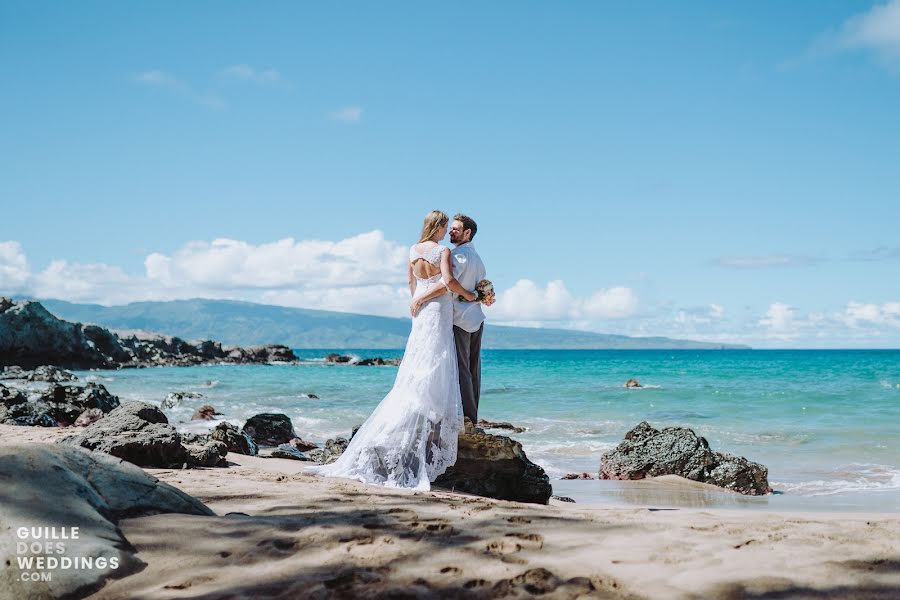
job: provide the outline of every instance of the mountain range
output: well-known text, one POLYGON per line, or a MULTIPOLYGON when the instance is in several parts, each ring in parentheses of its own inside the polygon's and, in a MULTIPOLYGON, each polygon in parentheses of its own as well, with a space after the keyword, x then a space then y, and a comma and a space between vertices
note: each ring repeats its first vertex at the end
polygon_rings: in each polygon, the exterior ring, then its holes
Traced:
MULTIPOLYGON (((201 299, 139 302, 116 306, 72 303, 53 299, 39 299, 41 303, 52 313, 65 320, 96 324, 115 330, 141 330, 173 335, 189 340, 210 339, 235 345, 283 344, 292 348, 341 349, 400 349, 405 347, 412 320, 358 314, 258 304, 244 301, 201 299)), ((745 349, 749 347, 660 337, 633 337, 573 330, 501 326, 488 323, 485 328, 483 347, 493 349, 745 349)))

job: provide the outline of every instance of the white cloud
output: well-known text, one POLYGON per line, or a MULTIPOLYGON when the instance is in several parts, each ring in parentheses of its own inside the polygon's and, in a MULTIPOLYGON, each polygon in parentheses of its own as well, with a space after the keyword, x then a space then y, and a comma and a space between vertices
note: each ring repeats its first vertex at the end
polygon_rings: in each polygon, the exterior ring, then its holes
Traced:
POLYGON ((867 11, 852 17, 844 22, 836 38, 836 42, 839 47, 849 49, 864 49, 874 51, 885 63, 890 63, 900 60, 900 0, 891 0, 884 4, 876 5, 867 11))
POLYGON ((798 326, 799 324, 795 319, 796 308, 780 302, 773 302, 769 307, 764 316, 759 320, 759 324, 767 328, 767 336, 782 339, 788 339, 799 336, 798 326))
POLYGON ((855 51, 871 52, 884 67, 893 72, 900 72, 900 0, 890 0, 882 4, 878 4, 863 12, 855 14, 847 19, 837 27, 819 34, 808 47, 803 55, 785 60, 778 66, 783 69, 789 69, 801 66, 811 61, 830 57, 844 52, 855 51))
POLYGON ((377 230, 338 241, 284 239, 259 245, 232 239, 189 242, 173 254, 150 253, 144 261, 145 273, 137 275, 126 274, 120 267, 106 264, 83 264, 54 259, 43 271, 32 273, 19 243, 14 241, 0 243, 0 293, 24 293, 39 297, 105 304, 118 304, 143 300, 165 300, 198 297, 239 299, 261 302, 276 301, 284 305, 400 316, 408 315, 409 293, 406 284, 407 248, 386 240, 382 232, 377 230))
POLYGON ((363 109, 358 106, 345 106, 328 114, 329 118, 336 120, 347 122, 359 122, 362 118, 363 109))
POLYGON ((849 327, 853 328, 870 327, 879 327, 884 326, 896 328, 900 328, 900 302, 889 302, 879 305, 871 303, 862 303, 851 301, 847 305, 842 314, 838 315, 838 319, 845 323, 849 327))
POLYGON ((127 275, 120 267, 103 264, 85 264, 73 263, 63 260, 53 260, 45 270, 34 275, 30 282, 30 291, 37 297, 62 298, 74 301, 95 301, 99 296, 111 303, 128 302, 134 291, 134 287, 139 285, 139 281, 127 275))
POLYGON ((26 256, 23 251, 21 245, 15 241, 8 241, 6 242, 0 242, 0 290, 7 290, 11 293, 16 293, 25 288, 29 278, 30 272, 26 256))
POLYGON ((276 69, 272 68, 258 70, 246 64, 238 64, 223 69, 220 74, 227 79, 264 84, 277 82, 281 80, 281 75, 276 69))
POLYGON ((543 288, 531 280, 521 279, 510 288, 499 293, 495 306, 489 309, 492 320, 520 323, 549 323, 559 327, 561 322, 570 322, 627 318, 635 315, 638 305, 638 298, 631 288, 619 287, 596 291, 586 298, 575 298, 567 289, 563 281, 559 280, 551 281, 543 288))
POLYGON ((604 319, 617 319, 631 317, 637 312, 638 304, 638 299, 634 291, 625 287, 614 287, 607 290, 599 290, 586 299, 583 305, 583 312, 586 317, 604 319))
POLYGON ((210 242, 191 242, 170 257, 154 252, 145 261, 148 279, 157 281, 168 288, 191 285, 215 289, 242 289, 286 288, 293 286, 319 286, 344 287, 385 283, 399 284, 405 281, 408 249, 385 240, 382 232, 377 230, 337 242, 312 240, 296 241, 292 238, 257 245, 230 239, 217 239, 210 242))
MULTIPOLYGON (((146 254, 143 273, 127 273, 119 266, 101 263, 85 264, 63 259, 52 260, 44 270, 32 271, 25 252, 17 241, 0 241, 0 295, 18 294, 110 305, 145 300, 168 300, 200 297, 241 300, 287 306, 398 317, 408 317, 409 293, 406 284, 407 247, 388 240, 377 230, 336 241, 283 239, 259 244, 225 238, 187 243, 175 252, 146 254)), ((779 300, 759 311, 741 307, 736 312, 719 303, 680 307, 670 301, 647 307, 639 300, 638 293, 629 287, 613 286, 581 295, 573 294, 560 279, 542 285, 524 277, 507 289, 498 288, 498 302, 486 310, 490 323, 574 329, 635 336, 661 336, 721 343, 743 343, 758 347, 896 347, 900 342, 900 301, 868 302, 853 301, 822 312, 807 312, 779 300)))

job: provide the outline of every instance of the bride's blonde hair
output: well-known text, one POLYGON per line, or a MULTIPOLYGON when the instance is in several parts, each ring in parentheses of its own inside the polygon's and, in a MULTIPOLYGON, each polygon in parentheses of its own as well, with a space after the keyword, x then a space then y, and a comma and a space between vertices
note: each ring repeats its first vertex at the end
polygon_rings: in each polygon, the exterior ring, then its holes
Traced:
POLYGON ((433 210, 425 217, 422 232, 419 241, 419 243, 430 240, 439 229, 449 223, 449 219, 448 215, 441 211, 437 210, 433 210))

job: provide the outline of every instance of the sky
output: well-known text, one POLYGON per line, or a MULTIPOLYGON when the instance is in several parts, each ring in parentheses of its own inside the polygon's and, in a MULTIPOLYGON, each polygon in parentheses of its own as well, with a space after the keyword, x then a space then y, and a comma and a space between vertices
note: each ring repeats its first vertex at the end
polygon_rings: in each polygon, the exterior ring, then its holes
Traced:
POLYGON ((489 322, 749 344, 757 348, 900 348, 900 0, 874 2, 816 1, 732 3, 600 2, 307 3, 287 2, 0 2, 0 293, 106 304, 203 297, 392 316, 408 315, 405 261, 429 210, 468 214, 479 223, 474 243, 499 294, 487 313, 489 322))

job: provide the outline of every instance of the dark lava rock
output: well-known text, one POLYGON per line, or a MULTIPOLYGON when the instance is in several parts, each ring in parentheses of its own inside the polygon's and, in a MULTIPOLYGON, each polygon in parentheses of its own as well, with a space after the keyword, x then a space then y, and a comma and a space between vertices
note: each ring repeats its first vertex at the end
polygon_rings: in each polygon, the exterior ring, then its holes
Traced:
POLYGON ((601 479, 615 479, 626 480, 673 474, 692 480, 718 486, 747 495, 761 495, 771 491, 767 479, 767 468, 743 458, 712 451, 705 438, 698 436, 689 428, 673 427, 656 430, 646 422, 642 422, 625 435, 625 439, 615 449, 603 454, 599 475, 601 479))
POLYGON ((589 473, 584 472, 579 474, 577 473, 571 473, 567 474, 560 479, 562 480, 594 480, 595 478, 589 473))
POLYGON ((0 383, 0 405, 10 407, 27 402, 27 395, 21 390, 13 388, 10 388, 0 383))
POLYGON ((519 443, 507 437, 488 434, 472 425, 466 418, 464 432, 459 435, 458 456, 456 463, 434 481, 434 486, 498 499, 543 504, 547 504, 552 493, 552 488, 548 477, 542 468, 528 459, 519 443))
POLYGON ((304 452, 318 448, 317 444, 304 440, 298 437, 295 437, 289 441, 289 445, 300 452, 304 452))
POLYGON ((307 456, 313 460, 320 463, 325 464, 333 462, 344 452, 349 444, 349 440, 342 437, 326 440, 324 448, 318 448, 307 452, 307 456))
POLYGON ((478 422, 477 427, 485 429, 501 429, 513 431, 515 433, 521 433, 527 430, 524 428, 515 426, 507 422, 496 422, 480 419, 478 422))
POLYGON ((45 403, 49 406, 48 414, 64 426, 72 425, 84 411, 91 408, 97 408, 103 413, 108 413, 120 405, 118 397, 113 395, 101 384, 91 382, 83 386, 53 384, 41 396, 39 400, 45 403))
POLYGON ((48 382, 57 383, 61 382, 74 381, 78 379, 75 375, 65 370, 52 366, 44 365, 39 367, 28 373, 26 380, 33 382, 48 382))
MULTIPOLYGON (((78 369, 101 368, 124 368, 213 364, 224 362, 251 363, 297 362, 297 357, 289 347, 281 345, 269 345, 246 348, 236 347, 223 347, 220 343, 208 340, 189 342, 173 336, 136 332, 119 334, 96 325, 69 322, 55 317, 36 301, 14 301, 0 296, 0 366, 13 365, 29 369, 46 365, 78 369)), ((60 377, 59 373, 47 376, 60 377)))
POLYGON ((74 424, 76 426, 88 426, 102 418, 104 414, 102 410, 98 408, 88 408, 80 415, 79 415, 74 424))
MULTIPOLYGON (((23 369, 17 365, 13 365, 11 366, 5 366, 0 372, 0 380, 27 380, 27 379, 31 372, 23 369)), ((0 301, 2 301, 1 297, 0 301)))
POLYGON ((226 446, 229 452, 253 456, 258 455, 258 446, 246 432, 227 422, 223 422, 216 425, 210 434, 211 439, 223 442, 226 446))
POLYGON ((570 503, 575 503, 575 500, 571 498, 566 496, 562 496, 552 495, 551 498, 558 501, 570 503))
POLYGON ((624 387, 629 388, 639 388, 643 387, 637 379, 633 378, 629 379, 625 382, 624 387))
POLYGON ((87 410, 96 409, 103 413, 107 413, 119 405, 119 398, 109 393, 103 385, 89 382, 86 386, 53 384, 38 397, 29 401, 22 390, 12 390, 0 384, 0 422, 10 424, 30 426, 70 426, 87 410))
POLYGON ((289 442, 296 437, 291 420, 288 416, 278 413, 262 413, 250 417, 246 422, 243 429, 259 446, 276 446, 289 442))
POLYGON ((168 422, 161 410, 152 405, 140 402, 129 402, 120 406, 98 421, 85 428, 80 434, 61 439, 57 442, 107 453, 142 467, 180 467, 187 460, 187 452, 182 444, 180 435, 168 422))
POLYGON ((201 434, 186 432, 181 433, 182 441, 184 444, 205 445, 212 439, 209 433, 201 434))
POLYGON ((386 359, 381 357, 376 357, 372 358, 365 358, 354 364, 357 366, 398 366, 401 362, 401 358, 390 358, 386 359))
POLYGON ((208 441, 204 446, 188 444, 186 446, 188 465, 192 467, 223 467, 227 465, 225 458, 228 452, 227 446, 222 441, 208 441))
POLYGON ((353 357, 342 355, 335 353, 331 353, 324 356, 326 363, 338 364, 345 363, 350 363, 353 359, 353 357))
POLYGON ((311 459, 301 451, 297 449, 290 444, 281 444, 268 455, 272 458, 283 458, 304 461, 310 461, 311 459))

